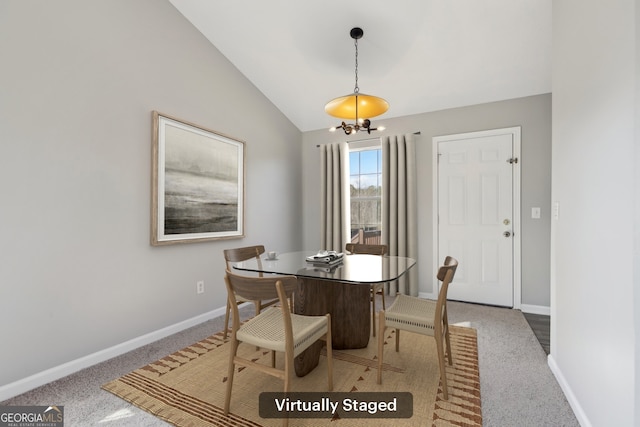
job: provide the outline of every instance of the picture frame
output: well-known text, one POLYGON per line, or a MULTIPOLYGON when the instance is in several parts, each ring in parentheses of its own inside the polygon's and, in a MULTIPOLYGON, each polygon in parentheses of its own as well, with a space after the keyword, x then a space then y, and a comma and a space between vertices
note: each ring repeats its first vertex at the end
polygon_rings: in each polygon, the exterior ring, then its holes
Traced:
POLYGON ((151 244, 155 246, 182 243, 190 243, 244 237, 244 218, 245 142, 153 110, 152 192, 151 244))

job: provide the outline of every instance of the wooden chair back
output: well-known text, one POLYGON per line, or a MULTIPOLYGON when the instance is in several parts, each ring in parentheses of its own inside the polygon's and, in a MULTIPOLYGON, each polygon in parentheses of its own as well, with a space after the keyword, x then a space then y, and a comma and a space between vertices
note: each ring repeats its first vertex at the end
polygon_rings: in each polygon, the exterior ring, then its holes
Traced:
POLYGON ((364 244, 346 243, 345 249, 348 253, 353 254, 365 254, 378 255, 382 256, 387 254, 388 249, 387 245, 379 244, 364 244))
MULTIPOLYGON (((226 269, 231 270, 232 268, 231 263, 245 261, 252 258, 256 258, 258 264, 258 268, 262 269, 262 264, 261 255, 265 253, 265 249, 263 245, 255 245, 253 246, 244 247, 238 248, 226 249, 223 251, 226 264, 226 269)), ((263 276, 263 273, 259 273, 259 276, 263 276)))
POLYGON ((451 279, 452 280, 458 265, 458 261, 454 258, 450 256, 446 256, 445 260, 443 265, 439 267, 437 277, 439 281, 444 282, 446 275, 449 270, 452 270, 453 272, 451 279))
POLYGON ((442 282, 438 296, 434 321, 434 331, 436 335, 445 336, 448 332, 447 298, 448 288, 454 277, 459 262, 454 258, 450 256, 447 256, 443 265, 439 269, 437 275, 438 280, 442 282))
POLYGON ((446 307, 448 287, 453 280, 458 265, 458 261, 454 257, 447 256, 445 259, 445 263, 439 269, 437 275, 438 280, 442 282, 438 296, 437 302, 436 319, 444 317, 446 320, 446 307))
MULTIPOLYGON (((232 312, 232 331, 237 331, 240 325, 240 319, 238 307, 238 296, 248 301, 272 300, 274 303, 279 301, 282 307, 289 307, 288 299, 292 297, 297 288, 297 278, 294 276, 269 276, 265 277, 236 275, 227 268, 225 276, 228 298, 228 306, 232 312)), ((291 322, 290 317, 290 310, 283 310, 286 324, 285 329, 290 328, 287 324, 291 322)))
POLYGON ((281 280, 285 298, 284 304, 288 298, 296 291, 297 285, 297 278, 294 276, 274 276, 258 277, 237 275, 227 269, 225 278, 233 292, 229 294, 233 304, 237 295, 247 300, 261 300, 278 299, 279 295, 276 288, 276 282, 281 280))

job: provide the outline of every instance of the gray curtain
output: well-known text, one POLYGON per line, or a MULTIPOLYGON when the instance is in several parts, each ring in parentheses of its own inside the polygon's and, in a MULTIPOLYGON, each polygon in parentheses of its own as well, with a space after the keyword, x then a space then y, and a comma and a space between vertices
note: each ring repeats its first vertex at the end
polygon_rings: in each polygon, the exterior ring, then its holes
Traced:
MULTIPOLYGON (((418 260, 417 229, 417 204, 415 148, 414 134, 381 137, 382 149, 382 170, 383 188, 382 217, 382 242, 388 245, 389 255, 407 257, 418 260)), ((418 280, 418 270, 416 265, 406 274, 395 282, 390 284, 388 289, 390 296, 398 293, 417 296, 419 287, 418 280)))
POLYGON ((346 142, 325 144, 320 147, 321 153, 321 246, 321 250, 334 250, 339 252, 343 251, 345 244, 350 239, 349 232, 350 211, 349 178, 349 150, 346 142))

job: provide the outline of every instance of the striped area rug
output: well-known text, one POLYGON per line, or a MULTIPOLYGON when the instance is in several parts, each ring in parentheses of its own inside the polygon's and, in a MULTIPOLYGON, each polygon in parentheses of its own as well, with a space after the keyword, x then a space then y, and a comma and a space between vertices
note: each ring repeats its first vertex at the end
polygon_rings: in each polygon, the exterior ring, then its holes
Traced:
MULTIPOLYGON (((454 364, 446 368, 449 387, 449 400, 443 400, 434 338, 402 332, 400 352, 395 353, 395 332, 389 328, 385 334, 385 345, 383 379, 381 386, 377 384, 376 338, 371 338, 368 348, 355 350, 334 350, 334 392, 410 392, 413 396, 413 416, 409 418, 379 419, 334 417, 330 419, 304 418, 290 419, 289 426, 324 426, 351 427, 388 425, 399 426, 482 426, 476 330, 471 328, 450 326, 454 364)), ((258 398, 261 391, 282 391, 282 381, 251 369, 241 369, 235 373, 229 417, 223 414, 224 400, 226 385, 229 347, 221 332, 103 385, 104 389, 174 425, 200 427, 225 426, 265 427, 283 425, 280 419, 266 419, 259 416, 258 398)), ((293 391, 327 391, 326 358, 322 355, 319 366, 306 376, 293 380, 293 391)), ((239 353, 270 365, 270 353, 247 345, 240 345, 239 353)), ((283 361, 278 357, 277 365, 283 361)))

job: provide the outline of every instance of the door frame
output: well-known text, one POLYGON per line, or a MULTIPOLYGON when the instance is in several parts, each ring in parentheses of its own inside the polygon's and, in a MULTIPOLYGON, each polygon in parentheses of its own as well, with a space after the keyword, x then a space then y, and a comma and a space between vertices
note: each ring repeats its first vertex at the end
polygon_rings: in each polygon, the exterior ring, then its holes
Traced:
MULTIPOLYGON (((522 163, 521 152, 521 126, 512 127, 439 136, 432 137, 432 156, 433 186, 432 190, 433 222, 433 275, 435 276, 441 263, 438 255, 439 243, 439 220, 438 216, 439 208, 439 161, 438 148, 440 143, 457 140, 478 138, 508 134, 512 134, 513 142, 513 156, 518 162, 514 164, 512 177, 513 205, 513 217, 512 221, 513 231, 513 309, 521 309, 521 221, 521 167, 522 163)), ((433 290, 436 297, 439 291, 439 283, 436 279, 433 290)))

